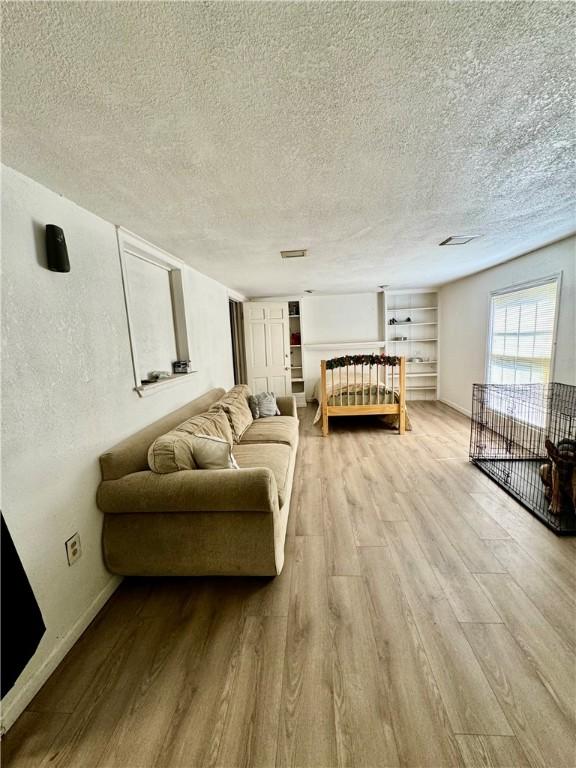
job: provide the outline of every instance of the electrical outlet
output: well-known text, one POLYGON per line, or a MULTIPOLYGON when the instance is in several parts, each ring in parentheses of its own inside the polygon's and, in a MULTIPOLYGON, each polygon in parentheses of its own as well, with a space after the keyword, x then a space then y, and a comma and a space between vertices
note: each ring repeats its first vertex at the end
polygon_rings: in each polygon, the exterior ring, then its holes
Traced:
POLYGON ((68 565, 71 566, 80 559, 82 552, 81 545, 80 536, 77 531, 73 536, 66 540, 65 544, 68 562, 68 565))

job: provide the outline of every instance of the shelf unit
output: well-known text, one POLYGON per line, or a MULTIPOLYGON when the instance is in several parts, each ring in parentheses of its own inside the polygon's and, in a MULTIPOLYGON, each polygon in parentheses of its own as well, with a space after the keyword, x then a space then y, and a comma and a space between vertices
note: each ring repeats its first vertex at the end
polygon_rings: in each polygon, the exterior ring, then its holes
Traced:
POLYGON ((384 297, 384 316, 386 344, 386 353, 392 355, 402 355, 406 357, 407 400, 437 400, 438 364, 438 291, 423 289, 385 290, 384 297), (419 363, 409 358, 422 358, 419 363), (391 320, 397 321, 390 325, 391 320))
POLYGON ((300 300, 288 300, 290 341, 291 392, 295 396, 297 407, 305 407, 306 403, 303 361, 302 327, 301 322, 301 304, 300 300), (298 341, 298 343, 293 343, 293 341, 298 341))
POLYGON ((363 349, 370 350, 374 350, 385 346, 385 340, 376 340, 372 341, 337 342, 314 343, 304 344, 303 346, 308 349, 315 350, 343 350, 347 349, 354 350, 354 353, 363 349))

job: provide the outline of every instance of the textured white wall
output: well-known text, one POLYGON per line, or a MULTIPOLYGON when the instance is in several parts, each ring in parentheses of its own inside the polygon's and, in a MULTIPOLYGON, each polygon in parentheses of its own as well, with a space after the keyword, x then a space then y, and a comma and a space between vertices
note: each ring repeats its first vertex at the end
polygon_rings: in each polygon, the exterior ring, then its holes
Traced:
POLYGON ((572 237, 520 257, 507 263, 443 286, 440 292, 440 367, 439 398, 469 414, 471 406, 472 384, 484 382, 489 314, 489 295, 493 291, 562 271, 562 284, 560 298, 554 380, 576 385, 576 238, 572 237))
POLYGON ((302 301, 306 335, 305 343, 313 343, 337 341, 342 342, 376 340, 380 331, 379 327, 378 304, 378 292, 357 294, 305 296, 302 301))
MULTIPOLYGON (((371 293, 306 296, 302 299, 302 314, 303 340, 305 344, 349 342, 378 340, 382 333, 379 311, 379 293, 371 293)), ((312 398, 315 383, 320 377, 320 360, 355 352, 366 353, 379 351, 377 346, 374 350, 364 349, 355 350, 343 346, 341 349, 304 349, 305 381, 306 398, 312 398)))
POLYGON ((177 386, 141 400, 133 390, 134 383, 116 237, 114 226, 15 171, 3 167, 3 512, 43 613, 47 629, 37 652, 4 702, 4 724, 9 726, 118 583, 102 565, 100 542, 102 517, 94 501, 99 478, 98 455, 115 443, 210 388, 233 385, 227 288, 191 269, 185 268, 185 288, 192 360, 197 373, 177 386), (56 223, 64 229, 71 263, 70 274, 51 273, 44 266, 43 230, 45 223, 56 223), (83 549, 82 559, 72 567, 67 566, 64 541, 79 530, 83 549))

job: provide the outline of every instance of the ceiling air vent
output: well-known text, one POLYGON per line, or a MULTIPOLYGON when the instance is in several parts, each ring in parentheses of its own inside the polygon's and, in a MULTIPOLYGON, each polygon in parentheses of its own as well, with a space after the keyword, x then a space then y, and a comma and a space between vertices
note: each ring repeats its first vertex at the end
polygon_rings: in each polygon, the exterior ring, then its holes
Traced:
POLYGON ((286 259, 299 258, 307 256, 307 250, 303 249, 299 250, 289 250, 281 251, 281 258, 286 259))
POLYGON ((438 244, 441 246, 450 245, 461 245, 466 244, 471 241, 481 236, 477 235, 460 235, 458 236, 450 236, 447 239, 438 244))

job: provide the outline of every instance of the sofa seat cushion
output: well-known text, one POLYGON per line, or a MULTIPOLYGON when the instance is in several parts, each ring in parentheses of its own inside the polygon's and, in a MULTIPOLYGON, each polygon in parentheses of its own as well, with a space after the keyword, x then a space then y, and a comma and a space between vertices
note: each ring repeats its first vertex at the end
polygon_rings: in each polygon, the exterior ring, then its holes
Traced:
POLYGON ((291 447, 285 444, 273 443, 258 444, 252 443, 241 443, 233 447, 233 455, 241 469, 263 467, 271 470, 275 478, 277 486, 279 506, 283 507, 286 496, 292 453, 291 447))
POLYGON ((245 385, 237 385, 231 389, 217 402, 211 407, 210 411, 224 411, 229 421, 231 429, 233 434, 234 442, 239 442, 243 434, 253 421, 252 413, 248 404, 248 398, 250 395, 250 389, 245 385))
POLYGON ((253 443, 279 443, 288 445, 295 449, 298 442, 298 419, 291 416, 273 416, 261 418, 256 420, 247 428, 242 437, 240 444, 253 443))

